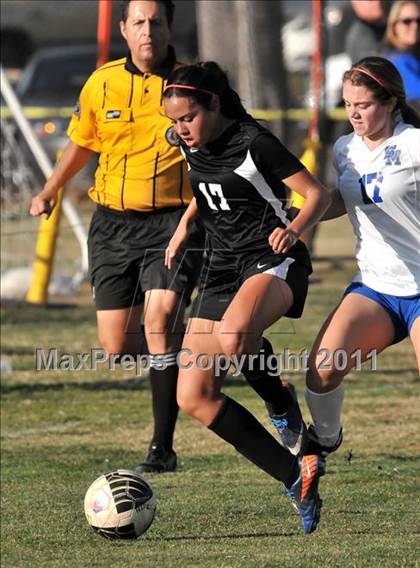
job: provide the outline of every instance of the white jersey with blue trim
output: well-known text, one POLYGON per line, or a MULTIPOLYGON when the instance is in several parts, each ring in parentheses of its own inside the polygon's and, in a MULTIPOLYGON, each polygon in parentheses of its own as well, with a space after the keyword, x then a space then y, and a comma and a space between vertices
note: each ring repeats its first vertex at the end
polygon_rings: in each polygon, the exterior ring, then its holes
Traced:
POLYGON ((375 149, 369 150, 362 138, 353 133, 339 138, 334 147, 334 164, 337 174, 338 188, 344 201, 356 238, 356 254, 359 270, 353 281, 361 282, 379 292, 399 296, 410 296, 420 293, 420 130, 399 121, 395 127, 393 135, 375 149))

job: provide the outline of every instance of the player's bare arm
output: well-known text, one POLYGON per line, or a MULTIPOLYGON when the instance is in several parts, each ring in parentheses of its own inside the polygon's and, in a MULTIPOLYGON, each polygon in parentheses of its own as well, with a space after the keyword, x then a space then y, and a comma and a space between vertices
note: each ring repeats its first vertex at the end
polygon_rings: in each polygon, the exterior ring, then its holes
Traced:
POLYGON ((339 191, 337 189, 330 192, 331 199, 331 203, 329 207, 322 217, 321 221, 331 220, 342 216, 346 214, 346 210, 344 202, 339 191))
POLYGON ((321 218, 330 205, 331 199, 330 195, 327 189, 323 186, 305 169, 283 180, 285 184, 293 190, 305 197, 305 201, 304 205, 298 214, 288 227, 284 228, 277 227, 271 234, 269 238, 269 243, 275 253, 285 253, 294 245, 302 233, 312 228, 321 218))
POLYGON ((56 166, 52 174, 41 191, 32 199, 30 213, 33 216, 38 216, 44 214, 49 218, 56 204, 58 190, 70 179, 86 165, 94 153, 94 152, 86 148, 80 146, 70 141, 67 145, 60 160, 56 166))
POLYGON ((181 218, 177 228, 174 233, 165 252, 165 266, 170 270, 172 266, 172 261, 180 248, 186 240, 188 236, 188 230, 191 223, 198 213, 198 210, 195 197, 193 198, 185 212, 181 218))

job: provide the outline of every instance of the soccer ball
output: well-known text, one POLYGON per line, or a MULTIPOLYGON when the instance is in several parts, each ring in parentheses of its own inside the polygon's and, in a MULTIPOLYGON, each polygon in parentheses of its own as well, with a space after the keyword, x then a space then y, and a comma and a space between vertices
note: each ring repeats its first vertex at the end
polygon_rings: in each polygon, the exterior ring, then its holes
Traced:
POLYGON ((84 503, 85 514, 89 524, 97 532, 106 538, 113 539, 134 539, 145 533, 150 526, 154 518, 156 506, 156 499, 152 487, 141 475, 129 470, 119 470, 103 474, 93 482, 86 492, 84 503))

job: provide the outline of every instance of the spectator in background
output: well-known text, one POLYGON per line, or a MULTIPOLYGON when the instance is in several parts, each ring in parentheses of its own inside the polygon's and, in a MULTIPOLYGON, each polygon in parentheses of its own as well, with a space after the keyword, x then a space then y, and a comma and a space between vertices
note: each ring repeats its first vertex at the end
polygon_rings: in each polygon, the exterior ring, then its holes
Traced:
POLYGON ((420 2, 416 0, 399 0, 393 4, 388 17, 387 26, 385 36, 385 46, 383 54, 388 59, 393 62, 402 76, 407 97, 407 101, 419 108, 420 104, 420 2))
POLYGON ((356 19, 348 31, 345 42, 345 51, 350 56, 352 64, 364 57, 371 55, 376 55, 380 53, 382 49, 382 41, 385 33, 387 18, 385 0, 352 0, 351 3, 356 19))

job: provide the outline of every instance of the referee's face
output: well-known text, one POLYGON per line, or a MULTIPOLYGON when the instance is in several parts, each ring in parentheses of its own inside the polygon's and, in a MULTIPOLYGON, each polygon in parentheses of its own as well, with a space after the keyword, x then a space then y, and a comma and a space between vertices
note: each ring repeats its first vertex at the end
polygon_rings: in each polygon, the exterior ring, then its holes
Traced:
POLYGON ((128 11, 127 20, 120 22, 121 33, 127 42, 134 63, 142 72, 149 72, 163 61, 167 55, 170 38, 170 31, 166 16, 165 9, 161 2, 150 0, 131 0, 128 6, 128 11))

